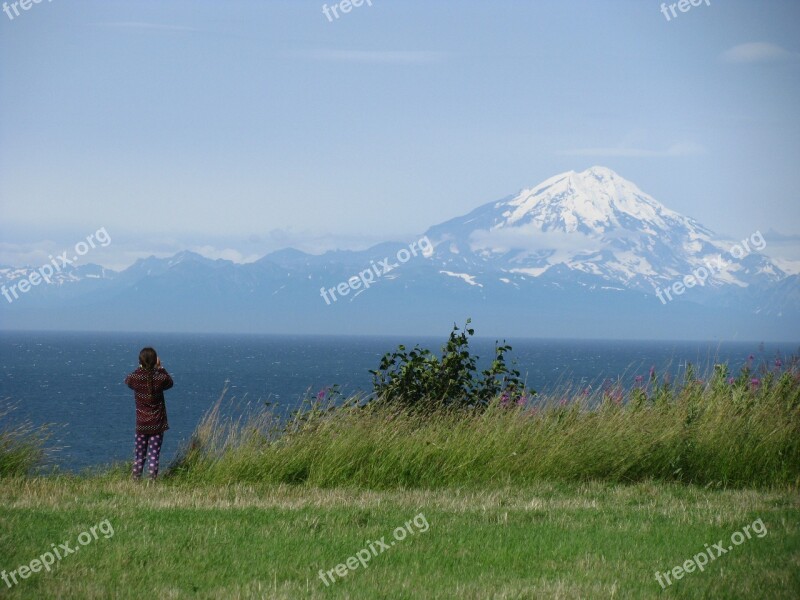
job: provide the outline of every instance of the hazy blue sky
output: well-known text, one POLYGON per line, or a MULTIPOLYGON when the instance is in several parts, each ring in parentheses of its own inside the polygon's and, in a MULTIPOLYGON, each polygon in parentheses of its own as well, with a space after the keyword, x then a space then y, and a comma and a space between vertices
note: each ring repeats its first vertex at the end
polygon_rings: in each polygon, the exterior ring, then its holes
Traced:
POLYGON ((288 245, 311 251, 365 245, 387 238, 405 240, 433 225, 568 170, 604 164, 671 207, 722 233, 738 237, 772 229, 787 235, 800 234, 800 1, 712 0, 667 21, 657 0, 451 1, 373 0, 330 23, 317 0, 223 1, 115 1, 45 0, 12 19, 0 12, 0 263, 32 263, 104 226, 114 242, 86 259, 114 266, 129 264, 137 257, 191 248, 212 256, 248 259, 288 245))

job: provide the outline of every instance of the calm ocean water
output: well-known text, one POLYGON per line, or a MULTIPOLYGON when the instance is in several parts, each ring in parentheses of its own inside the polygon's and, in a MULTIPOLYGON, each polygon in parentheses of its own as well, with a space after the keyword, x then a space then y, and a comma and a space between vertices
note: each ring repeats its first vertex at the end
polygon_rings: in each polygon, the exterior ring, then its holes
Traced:
MULTIPOLYGON (((8 421, 27 419, 36 424, 58 423, 51 445, 62 447, 56 458, 62 469, 73 470, 131 458, 135 415, 132 392, 123 383, 125 375, 136 367, 139 348, 154 345, 176 384, 166 394, 170 427, 163 446, 162 465, 166 465, 193 430, 205 411, 217 400, 227 381, 229 398, 251 408, 269 401, 289 409, 296 407, 305 394, 338 383, 346 394, 371 389, 370 369, 376 368, 383 353, 394 349, 399 343, 420 345, 438 351, 445 339, 374 337, 306 337, 166 334, 0 333, 0 402, 18 406, 8 421)), ((689 361, 703 370, 715 362, 727 362, 737 371, 750 354, 771 363, 777 355, 797 354, 798 345, 736 343, 509 340, 513 350, 508 358, 516 361, 529 386, 541 392, 570 381, 579 386, 601 385, 606 378, 632 383, 636 375, 646 375, 651 366, 678 374, 689 361)), ((470 348, 484 360, 491 358, 495 340, 473 339, 470 348)))

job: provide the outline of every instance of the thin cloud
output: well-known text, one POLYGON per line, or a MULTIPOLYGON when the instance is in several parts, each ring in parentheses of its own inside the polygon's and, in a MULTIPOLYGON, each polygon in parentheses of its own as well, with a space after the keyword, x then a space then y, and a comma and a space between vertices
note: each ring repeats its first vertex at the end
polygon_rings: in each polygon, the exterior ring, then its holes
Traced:
POLYGON ((582 148, 560 151, 555 154, 565 156, 584 156, 607 157, 650 158, 676 157, 697 155, 705 153, 705 148, 697 144, 691 143, 675 144, 664 150, 656 150, 624 146, 582 148))
POLYGON ((795 52, 791 52, 775 44, 764 42, 753 42, 738 45, 731 48, 722 53, 721 57, 723 61, 736 64, 748 64, 771 63, 794 61, 800 60, 800 53, 795 52))
POLYGON ((123 29, 161 31, 178 32, 199 32, 200 30, 192 27, 179 25, 169 25, 153 23, 139 22, 103 22, 93 24, 98 27, 123 29))
POLYGON ((550 250, 572 253, 577 252, 593 252, 601 249, 601 242, 580 232, 543 231, 534 224, 528 224, 516 227, 505 227, 493 230, 477 230, 471 233, 469 238, 470 246, 473 251, 480 250, 492 250, 500 252, 507 252, 513 250, 535 251, 550 250))
POLYGON ((299 55, 302 57, 321 61, 375 64, 426 64, 440 62, 447 56, 443 53, 430 51, 364 51, 348 50, 321 49, 304 52, 299 55))
POLYGON ((783 234, 778 232, 774 229, 770 228, 764 236, 771 242, 800 242, 800 234, 783 234))

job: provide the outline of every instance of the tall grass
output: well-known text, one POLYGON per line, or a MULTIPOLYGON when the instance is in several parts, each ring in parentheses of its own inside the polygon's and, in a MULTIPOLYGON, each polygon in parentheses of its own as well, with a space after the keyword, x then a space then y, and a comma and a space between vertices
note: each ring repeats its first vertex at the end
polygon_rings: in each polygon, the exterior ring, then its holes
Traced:
POLYGON ((378 399, 365 404, 356 397, 338 408, 315 403, 286 424, 265 413, 238 420, 220 417, 220 400, 199 425, 191 442, 170 470, 170 475, 190 481, 295 483, 327 487, 352 486, 376 489, 421 487, 432 488, 486 484, 526 484, 543 480, 631 482, 645 480, 677 481, 707 486, 746 487, 800 486, 800 378, 794 368, 781 373, 767 373, 755 380, 747 371, 732 381, 722 365, 706 380, 697 380, 690 371, 680 387, 652 379, 630 391, 615 387, 595 391, 566 389, 522 406, 496 399, 485 411, 449 410, 415 412, 378 399))
POLYGON ((12 424, 8 416, 16 409, 11 403, 0 407, 0 477, 25 476, 46 464, 49 453, 45 448, 45 444, 50 434, 48 426, 35 426, 28 421, 12 424))

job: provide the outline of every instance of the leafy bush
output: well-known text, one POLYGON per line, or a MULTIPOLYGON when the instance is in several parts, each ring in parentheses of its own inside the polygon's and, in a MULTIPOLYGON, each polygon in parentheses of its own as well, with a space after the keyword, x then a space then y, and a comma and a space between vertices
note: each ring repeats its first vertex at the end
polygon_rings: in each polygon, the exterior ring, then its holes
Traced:
POLYGON ((518 370, 507 368, 505 354, 512 350, 510 345, 495 343, 495 356, 490 367, 479 373, 477 366, 478 357, 469 353, 469 336, 475 335, 468 319, 463 330, 455 324, 447 342, 443 347, 441 357, 436 357, 429 349, 421 349, 418 345, 409 351, 401 344, 396 351, 384 355, 377 370, 369 371, 373 376, 373 391, 377 399, 405 407, 427 411, 442 408, 485 408, 494 399, 501 398, 504 404, 523 404, 528 396, 536 395, 534 391, 527 391, 518 370))

